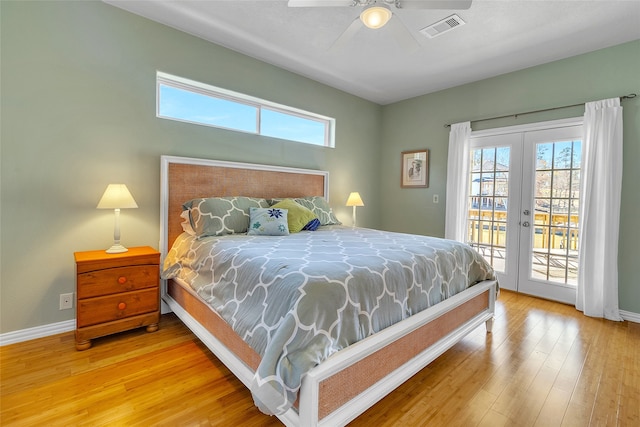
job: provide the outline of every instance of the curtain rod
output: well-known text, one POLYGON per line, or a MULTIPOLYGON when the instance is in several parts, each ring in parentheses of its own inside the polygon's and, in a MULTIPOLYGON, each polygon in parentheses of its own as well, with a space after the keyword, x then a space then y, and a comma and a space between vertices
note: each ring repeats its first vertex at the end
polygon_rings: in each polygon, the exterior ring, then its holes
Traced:
MULTIPOLYGON (((580 104, 576 104, 542 109, 524 112, 493 117, 474 120, 470 121, 475 123, 479 122, 512 117, 517 118, 518 116, 536 113, 551 111, 568 108, 582 106, 585 104, 580 102, 580 104)), ((638 95, 632 92, 631 94, 619 97, 621 101, 626 99, 630 99, 634 98, 638 95)), ((452 124, 445 124, 444 127, 450 127, 452 124)))

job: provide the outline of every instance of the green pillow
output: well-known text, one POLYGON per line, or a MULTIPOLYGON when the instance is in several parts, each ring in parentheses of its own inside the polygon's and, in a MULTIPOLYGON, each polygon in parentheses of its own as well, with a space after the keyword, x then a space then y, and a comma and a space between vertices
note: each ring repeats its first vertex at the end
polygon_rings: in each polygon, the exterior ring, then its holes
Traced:
POLYGON ((291 199, 286 199, 273 205, 272 208, 288 209, 288 227, 290 233, 296 233, 301 231, 308 223, 317 218, 314 212, 291 199))

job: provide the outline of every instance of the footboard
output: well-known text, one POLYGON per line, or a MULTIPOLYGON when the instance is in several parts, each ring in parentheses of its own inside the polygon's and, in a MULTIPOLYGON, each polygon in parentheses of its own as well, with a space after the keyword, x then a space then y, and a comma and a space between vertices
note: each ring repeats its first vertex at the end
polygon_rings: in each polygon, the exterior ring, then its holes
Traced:
MULTIPOLYGON (((338 352, 313 369, 303 378, 299 396, 298 410, 292 409, 277 417, 288 426, 340 426, 348 423, 373 405, 454 345, 485 321, 489 332, 494 313, 497 285, 495 281, 484 281, 449 299, 338 352)), ((240 344, 234 342, 237 337, 224 329, 207 306, 196 308, 202 301, 185 289, 171 282, 168 291, 163 297, 175 313, 232 372, 248 387, 257 363, 254 354, 244 352, 240 344)))
POLYGON ((329 426, 344 425, 373 405, 454 345, 481 324, 493 320, 496 292, 496 282, 484 282, 377 334, 364 341, 342 350, 314 369, 303 380, 300 395, 299 419, 294 424, 300 426, 325 425, 329 426))

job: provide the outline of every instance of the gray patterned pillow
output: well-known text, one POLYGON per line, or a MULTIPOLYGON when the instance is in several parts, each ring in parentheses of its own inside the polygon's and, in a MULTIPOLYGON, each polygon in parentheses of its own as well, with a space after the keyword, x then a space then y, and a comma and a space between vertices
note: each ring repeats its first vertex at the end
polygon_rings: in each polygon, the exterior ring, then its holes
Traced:
POLYGON ((203 198, 193 199, 183 204, 183 209, 189 211, 189 221, 197 237, 226 235, 227 234, 246 233, 248 229, 250 216, 249 211, 250 207, 261 208, 268 208, 270 204, 264 199, 238 196, 236 197, 225 197, 203 198))
MULTIPOLYGON (((320 196, 307 196, 309 197, 296 198, 292 199, 299 204, 311 210, 316 215, 320 222, 320 225, 340 225, 342 224, 335 216, 326 199, 320 196)), ((268 202, 272 205, 285 199, 272 199, 268 202)))

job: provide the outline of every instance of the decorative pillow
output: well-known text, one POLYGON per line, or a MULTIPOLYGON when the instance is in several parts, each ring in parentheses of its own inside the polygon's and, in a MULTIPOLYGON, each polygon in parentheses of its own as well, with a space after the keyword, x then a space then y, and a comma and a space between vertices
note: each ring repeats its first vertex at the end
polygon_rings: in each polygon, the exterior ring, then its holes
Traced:
POLYGON ((258 208, 268 208, 269 204, 265 199, 253 198, 241 196, 235 197, 221 197, 193 199, 183 204, 183 209, 189 212, 189 219, 196 236, 200 237, 209 236, 217 236, 227 234, 243 233, 247 232, 250 217, 249 214, 249 208, 253 207, 258 208))
POLYGON ((287 219, 287 209, 273 208, 252 208, 250 210, 250 219, 249 228, 247 232, 248 235, 262 235, 279 236, 288 235, 289 231, 287 219))
POLYGON ((287 216, 288 220, 288 228, 290 233, 297 233, 304 229, 312 221, 317 219, 316 215, 309 209, 303 206, 291 199, 286 199, 271 206, 273 208, 277 208, 286 209, 288 212, 287 216))
MULTIPOLYGON (((310 197, 294 198, 293 200, 303 206, 306 207, 312 211, 320 221, 320 225, 331 225, 335 224, 338 225, 342 224, 334 215, 326 199, 320 196, 308 196, 310 197)), ((279 199, 274 199, 270 202, 272 202, 279 199)))
POLYGON ((319 220, 316 218, 314 218, 314 219, 305 225, 302 230, 311 231, 315 231, 321 225, 319 220))

